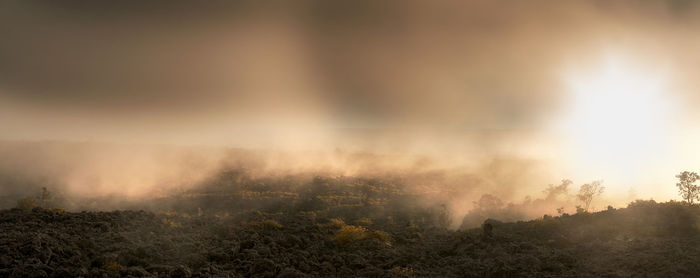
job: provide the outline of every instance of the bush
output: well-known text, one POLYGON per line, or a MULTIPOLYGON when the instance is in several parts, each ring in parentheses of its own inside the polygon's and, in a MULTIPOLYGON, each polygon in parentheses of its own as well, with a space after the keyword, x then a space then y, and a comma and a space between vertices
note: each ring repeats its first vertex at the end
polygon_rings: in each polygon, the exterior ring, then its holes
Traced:
POLYGON ((338 218, 332 218, 328 220, 330 221, 329 222, 319 226, 332 229, 340 229, 344 227, 345 226, 345 222, 342 219, 338 218))
POLYGON ((110 271, 118 271, 120 267, 120 264, 118 262, 114 261, 109 261, 105 263, 105 269, 106 269, 110 271))
POLYGON ((61 208, 52 208, 53 211, 59 213, 66 213, 67 211, 65 209, 61 208))
POLYGON ((698 222, 700 214, 697 207, 689 206, 684 203, 671 201, 666 203, 657 203, 653 200, 647 201, 638 200, 629 204, 628 209, 624 212, 628 218, 634 221, 629 221, 629 225, 634 228, 637 233, 647 235, 676 236, 685 236, 695 234, 699 231, 696 226, 698 222))
POLYGON ((275 230, 283 228, 283 225, 274 220, 271 220, 267 219, 269 220, 257 221, 253 221, 249 222, 249 226, 251 227, 258 228, 262 228, 266 230, 275 230))
POLYGON ((337 245, 343 246, 355 242, 363 240, 371 239, 375 239, 387 245, 391 245, 390 240, 389 234, 383 231, 370 231, 366 228, 357 226, 349 225, 344 225, 332 239, 337 245))
POLYGON ((404 267, 396 266, 389 270, 390 274, 391 273, 398 276, 403 277, 412 277, 414 274, 414 270, 410 267, 404 267))
POLYGON ((30 210, 36 207, 37 206, 35 198, 27 197, 17 201, 17 208, 25 210, 30 210))
POLYGON ((312 197, 299 202, 296 206, 296 210, 299 211, 318 211, 325 210, 329 207, 328 206, 325 201, 324 201, 316 196, 312 197))
POLYGON ((363 227, 354 226, 350 225, 346 225, 341 228, 336 235, 332 240, 341 246, 364 239, 368 230, 363 227))
POLYGON ((366 227, 372 225, 373 223, 370 219, 366 218, 362 218, 355 221, 357 225, 361 226, 365 226, 366 227))
POLYGON ((165 227, 172 228, 182 227, 181 223, 173 219, 164 219, 166 218, 162 219, 162 223, 165 227))
POLYGON ((365 239, 376 239, 383 243, 387 245, 391 245, 390 238, 389 234, 383 231, 377 230, 378 231, 374 231, 367 233, 366 232, 365 239))

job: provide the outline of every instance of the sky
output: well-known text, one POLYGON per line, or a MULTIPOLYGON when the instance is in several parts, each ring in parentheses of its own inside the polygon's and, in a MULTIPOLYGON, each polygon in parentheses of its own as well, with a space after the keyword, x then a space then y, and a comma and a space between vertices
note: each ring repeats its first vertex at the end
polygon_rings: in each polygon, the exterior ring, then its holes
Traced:
POLYGON ((660 199, 675 198, 674 175, 682 170, 698 170, 700 129, 697 125, 700 85, 694 76, 700 69, 699 45, 700 9, 695 1, 329 1, 148 1, 123 1, 108 3, 89 1, 2 1, 0 12, 0 139, 215 146, 286 150, 344 150, 433 155, 468 161, 486 156, 531 159, 549 169, 540 182, 553 183, 564 177, 584 182, 603 178, 611 194, 660 199))

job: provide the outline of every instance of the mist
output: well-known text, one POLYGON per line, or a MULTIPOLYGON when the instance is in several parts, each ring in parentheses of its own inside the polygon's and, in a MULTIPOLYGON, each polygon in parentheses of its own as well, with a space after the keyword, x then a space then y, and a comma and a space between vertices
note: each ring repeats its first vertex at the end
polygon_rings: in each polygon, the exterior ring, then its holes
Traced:
MULTIPOLYGON (((177 188, 192 188, 227 168, 244 167, 260 176, 284 173, 323 173, 331 175, 362 176, 397 173, 408 177, 438 173, 438 178, 426 183, 452 193, 451 207, 464 214, 482 194, 493 194, 507 202, 520 202, 527 196, 537 198, 545 186, 569 178, 581 184, 602 178, 610 188, 603 202, 619 206, 637 198, 675 199, 673 174, 697 163, 698 148, 690 147, 698 131, 694 126, 697 83, 693 80, 698 6, 688 1, 565 2, 555 1, 443 1, 428 4, 420 1, 352 2, 303 1, 299 3, 263 3, 240 1, 229 3, 131 2, 112 4, 72 1, 59 4, 40 1, 9 1, 0 7, 0 138, 4 140, 2 156, 3 194, 14 196, 48 186, 72 196, 119 196, 141 198, 177 188), (669 75, 663 97, 676 100, 662 133, 670 135, 651 147, 665 146, 663 153, 649 153, 644 164, 620 171, 620 164, 631 164, 609 158, 583 159, 581 152, 600 154, 570 142, 595 132, 577 129, 577 125, 560 121, 573 109, 566 72, 594 70, 610 56, 669 75)), ((595 136, 619 136, 613 132, 595 136)))

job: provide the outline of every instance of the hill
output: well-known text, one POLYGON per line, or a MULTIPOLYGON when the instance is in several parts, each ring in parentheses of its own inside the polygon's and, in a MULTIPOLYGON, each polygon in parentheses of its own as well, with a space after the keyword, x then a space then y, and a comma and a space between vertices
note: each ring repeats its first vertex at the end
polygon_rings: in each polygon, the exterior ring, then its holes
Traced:
POLYGON ((676 203, 658 203, 651 201, 637 201, 626 208, 553 217, 546 216, 536 220, 505 223, 490 219, 484 222, 483 228, 454 231, 419 222, 420 215, 412 215, 408 222, 374 218, 341 219, 324 216, 323 211, 302 210, 270 213, 252 210, 233 215, 193 215, 171 212, 154 213, 142 211, 76 212, 37 208, 31 210, 13 209, 0 211, 0 277, 61 277, 65 276, 106 277, 326 277, 330 276, 353 277, 620 277, 641 276, 692 277, 700 273, 700 236, 696 224, 700 208, 676 203))

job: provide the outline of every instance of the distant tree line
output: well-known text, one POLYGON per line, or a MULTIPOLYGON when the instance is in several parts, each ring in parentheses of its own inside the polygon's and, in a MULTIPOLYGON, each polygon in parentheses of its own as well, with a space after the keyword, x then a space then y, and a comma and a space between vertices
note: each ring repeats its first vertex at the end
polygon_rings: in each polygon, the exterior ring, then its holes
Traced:
POLYGON ((526 219, 533 217, 532 212, 538 212, 545 211, 549 209, 555 209, 559 215, 566 215, 565 208, 575 205, 576 209, 576 213, 584 213, 592 210, 592 204, 605 190, 602 180, 593 181, 589 183, 583 184, 578 188, 578 192, 570 192, 570 188, 574 184, 571 180, 563 179, 559 185, 550 185, 543 190, 544 197, 533 200, 530 196, 526 197, 522 203, 505 203, 499 198, 490 194, 483 194, 480 199, 473 202, 472 210, 467 213, 463 219, 461 228, 469 228, 476 227, 489 218, 496 219, 500 221, 511 222, 526 219))

